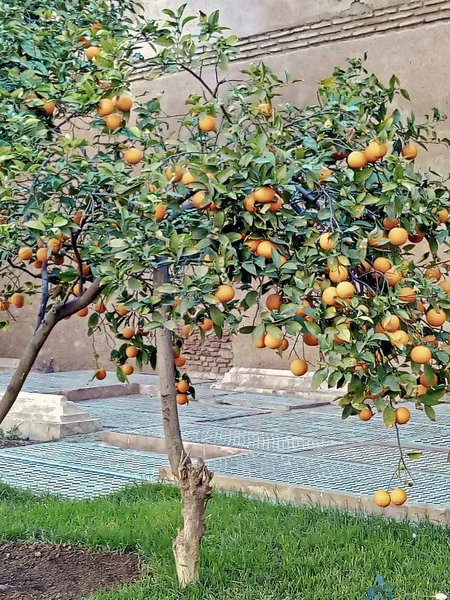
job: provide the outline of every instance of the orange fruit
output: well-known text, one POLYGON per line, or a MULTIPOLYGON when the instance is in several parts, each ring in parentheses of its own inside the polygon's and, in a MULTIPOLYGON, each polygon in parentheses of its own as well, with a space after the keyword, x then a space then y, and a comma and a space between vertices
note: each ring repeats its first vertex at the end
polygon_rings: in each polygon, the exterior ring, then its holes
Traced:
POLYGON ((409 160, 413 161, 416 157, 418 153, 418 147, 413 144, 408 144, 403 147, 401 152, 402 156, 408 160, 409 160))
POLYGON ((133 100, 131 96, 125 94, 118 96, 115 103, 117 108, 117 109, 123 112, 128 112, 132 109, 133 100))
POLYGON ((256 202, 263 203, 269 203, 275 200, 276 192, 272 187, 267 186, 256 189, 253 193, 256 202))
POLYGON ((333 249, 335 245, 331 238, 333 233, 329 232, 325 233, 321 234, 319 238, 319 243, 320 247, 324 250, 329 250, 333 249))
POLYGON ((395 227, 389 231, 388 238, 390 242, 393 246, 400 246, 404 244, 408 239, 408 234, 407 230, 401 227, 395 227))
POLYGON ((283 338, 282 343, 280 347, 281 350, 284 351, 288 349, 289 345, 289 340, 288 342, 287 338, 283 338))
POLYGON ((214 295, 219 302, 225 303, 229 302, 233 300, 235 296, 235 291, 231 285, 220 285, 214 294, 214 295))
POLYGON ((43 263, 48 261, 48 252, 46 248, 39 248, 36 254, 37 261, 41 262, 43 263))
POLYGON ((402 488, 395 488, 391 491, 390 495, 391 501, 393 505, 399 506, 403 505, 406 501, 407 499, 407 495, 406 491, 402 488))
POLYGON ((384 228, 390 230, 398 226, 399 224, 399 219, 397 219, 393 220, 387 217, 383 219, 383 223, 382 223, 384 228))
POLYGON ((371 409, 367 407, 368 408, 364 408, 359 412, 359 416, 360 420, 365 421, 369 421, 373 416, 372 410, 371 409))
POLYGON ((127 376, 132 375, 134 371, 134 367, 130 365, 126 364, 122 366, 122 369, 123 373, 127 376))
POLYGON ((262 240, 258 239, 251 239, 253 240, 248 240, 244 242, 244 245, 248 246, 254 254, 262 240))
POLYGON ((416 394, 418 396, 425 395, 429 389, 422 385, 420 385, 417 387, 416 394))
POLYGON ((401 293, 400 291, 399 299, 410 304, 413 304, 416 300, 416 293, 414 289, 410 287, 406 287, 401 288, 401 293))
POLYGON ((322 181, 332 176, 333 174, 331 170, 327 167, 323 167, 320 173, 319 174, 319 181, 322 181))
POLYGON ((384 508, 390 505, 391 499, 389 493, 385 490, 379 490, 375 492, 374 497, 374 501, 377 506, 384 508))
POLYGON ((427 335, 425 337, 424 335, 423 341, 427 344, 433 345, 436 349, 437 348, 439 347, 439 343, 435 335, 427 335))
POLYGON ((426 373, 422 373, 419 379, 420 383, 424 388, 429 389, 430 387, 434 387, 437 386, 438 382, 438 378, 435 374, 433 377, 433 381, 431 385, 430 384, 425 374, 426 373))
POLYGON ((139 350, 137 347, 133 346, 128 346, 126 349, 126 356, 129 358, 134 358, 138 356, 139 350))
POLYGON ((322 291, 322 299, 325 304, 329 306, 333 306, 336 305, 337 299, 337 295, 336 288, 332 286, 331 286, 322 291))
POLYGON ((98 380, 103 380, 106 378, 107 374, 106 370, 102 368, 99 369, 98 368, 95 374, 95 378, 98 380))
POLYGON ((433 327, 441 327, 446 321, 446 315, 444 311, 439 309, 430 309, 426 314, 426 319, 429 325, 433 327))
POLYGON ((337 283, 348 280, 349 273, 346 267, 341 265, 338 266, 338 267, 329 271, 329 278, 332 282, 337 283))
POLYGON ((91 26, 94 31, 99 31, 102 27, 101 23, 95 22, 97 23, 93 23, 91 26))
POLYGON ((111 114, 104 117, 104 121, 107 128, 112 131, 117 129, 121 127, 122 121, 122 116, 119 114, 111 114))
POLYGON ((410 340, 409 336, 407 332, 400 329, 388 335, 393 346, 396 346, 401 345, 406 346, 410 344, 410 340))
POLYGON ((244 208, 249 212, 253 212, 251 213, 257 212, 257 207, 255 207, 255 199, 254 194, 249 194, 244 200, 244 208))
POLYGON ((200 326, 201 329, 206 332, 207 331, 211 330, 213 327, 213 321, 209 318, 205 318, 200 326))
POLYGON ((96 57, 100 55, 100 48, 96 46, 91 46, 86 49, 86 53, 85 53, 87 61, 88 60, 92 60, 96 57))
POLYGON ((403 279, 401 272, 393 268, 389 268, 384 274, 385 277, 389 285, 393 287, 403 279))
POLYGON ((187 395, 182 393, 178 393, 176 396, 176 400, 178 405, 184 405, 188 403, 188 399, 187 395))
POLYGON ((390 261, 386 258, 382 257, 379 257, 374 261, 373 265, 374 269, 382 273, 386 273, 388 271, 392 268, 392 265, 390 261))
POLYGON ((354 169, 358 169, 362 168, 366 165, 367 161, 366 157, 364 152, 358 151, 352 151, 347 158, 347 163, 350 168, 354 169))
POLYGON ((19 249, 18 254, 19 257, 22 261, 31 260, 33 256, 33 252, 32 248, 27 247, 23 247, 19 249))
POLYGON ((258 256, 262 256, 267 259, 271 259, 272 257, 272 250, 278 251, 278 248, 276 244, 268 240, 264 240, 259 243, 256 250, 256 253, 258 256))
POLYGON ((450 281, 443 281, 439 283, 439 285, 445 293, 450 293, 450 281))
POLYGON ((181 181, 183 177, 183 171, 181 166, 177 165, 175 166, 170 166, 166 169, 165 174, 166 178, 168 181, 172 181, 173 183, 177 183, 181 181))
POLYGON ((316 335, 309 333, 307 333, 303 335, 303 340, 306 345, 311 346, 317 346, 320 344, 316 335))
POLYGON ((100 100, 96 110, 99 115, 104 117, 110 115, 114 112, 115 105, 113 101, 109 98, 105 98, 100 100))
POLYGON ((255 347, 260 349, 266 347, 265 343, 265 339, 266 335, 264 332, 259 339, 255 342, 255 347))
POLYGON ((157 222, 161 222, 164 218, 167 212, 167 210, 166 206, 162 204, 158 204, 155 208, 155 219, 157 222))
POLYGON ((1 301, 0 299, 0 311, 8 311, 10 307, 10 302, 6 301, 1 301))
POLYGON ((268 333, 265 336, 264 343, 265 341, 265 346, 272 349, 279 349, 282 344, 283 339, 282 337, 278 337, 268 333))
POLYGON ((311 305, 309 301, 305 300, 303 300, 302 303, 302 307, 300 307, 297 309, 295 314, 299 316, 306 317, 307 315, 305 311, 304 312, 303 307, 311 308, 311 305))
POLYGON ((196 178, 188 171, 186 171, 183 175, 181 181, 185 186, 189 185, 191 183, 196 182, 196 178))
POLYGON ((184 356, 180 355, 174 358, 174 362, 177 367, 183 367, 186 363, 186 359, 184 356))
POLYGON ((10 299, 11 303, 15 308, 19 309, 23 307, 24 305, 25 300, 23 295, 19 293, 14 293, 11 297, 10 299))
POLYGON ((77 315, 80 317, 84 317, 88 316, 89 312, 89 311, 87 307, 82 309, 81 308, 78 312, 77 310, 77 315))
POLYGON ((50 101, 46 100, 47 101, 44 101, 43 109, 44 111, 47 116, 51 116, 53 113, 56 107, 56 105, 54 101, 50 101))
POLYGON ((48 249, 50 249, 54 253, 58 253, 61 249, 62 245, 62 241, 60 239, 54 238, 50 238, 47 244, 48 249))
POLYGON ((120 316, 126 316, 130 312, 129 310, 125 308, 124 304, 118 304, 116 308, 115 309, 116 313, 120 316))
POLYGON ((64 256, 54 256, 53 259, 53 263, 58 266, 64 264, 64 256))
POLYGON ((206 115, 203 119, 199 120, 199 129, 205 132, 210 132, 215 130, 216 126, 216 120, 214 116, 210 115, 206 115))
POLYGON ((336 289, 336 293, 339 298, 344 299, 349 299, 353 297, 356 291, 354 286, 352 283, 348 282, 342 282, 337 285, 336 289))
POLYGON ((77 282, 73 287, 72 291, 74 295, 78 296, 84 292, 84 291, 77 282))
POLYGON ((364 151, 364 155, 368 163, 373 163, 377 161, 379 157, 380 159, 379 153, 380 151, 378 142, 374 141, 368 145, 364 151))
POLYGON ((192 200, 194 207, 198 209, 203 208, 207 208, 207 206, 204 202, 205 198, 205 193, 200 191, 197 191, 192 198, 192 200))
POLYGON ((291 372, 296 376, 302 376, 307 373, 308 369, 308 365, 304 359, 297 359, 293 361, 292 360, 290 367, 291 372))
POLYGON ((188 381, 184 380, 180 380, 176 385, 176 388, 179 393, 184 394, 188 392, 190 387, 190 385, 188 381))
POLYGON ((425 364, 429 363, 432 357, 432 354, 429 348, 425 346, 414 346, 411 351, 411 360, 418 364, 425 364))
POLYGON ((401 406, 395 410, 396 423, 399 424, 405 424, 410 421, 411 415, 409 410, 407 407, 401 406))
POLYGON ((182 333, 183 337, 188 337, 190 334, 190 326, 189 324, 185 324, 182 328, 182 333))
POLYGON ((430 278, 436 279, 436 281, 438 281, 442 278, 442 274, 439 268, 440 267, 434 266, 436 267, 431 267, 426 269, 425 272, 425 277, 428 278, 432 279, 430 278))
POLYGON ((268 103, 260 103, 257 107, 257 109, 258 113, 266 115, 270 115, 271 113, 271 105, 268 103))
POLYGON ((42 269, 43 263, 41 261, 37 260, 32 265, 35 269, 40 270, 42 269))
POLYGON ((142 160, 143 156, 143 152, 140 150, 133 147, 129 147, 124 153, 124 160, 129 164, 133 164, 131 165, 137 164, 142 160))
POLYGON ((423 233, 419 231, 419 230, 416 226, 416 234, 409 234, 408 236, 408 240, 413 243, 420 243, 424 238, 425 237, 423 233))
POLYGON ((267 297, 266 301, 266 305, 267 309, 271 311, 280 309, 283 302, 283 297, 279 294, 272 294, 267 297))
POLYGON ((400 327, 400 319, 395 315, 391 315, 391 317, 385 317, 382 321, 382 326, 385 331, 389 332, 393 332, 397 331, 400 327))
POLYGON ((276 200, 270 203, 269 210, 272 212, 276 212, 280 210, 283 204, 283 200, 280 196, 276 194, 276 200))
POLYGON ((449 212, 446 208, 442 208, 444 209, 439 210, 437 214, 438 214, 440 223, 446 223, 448 220, 449 216, 449 212))
POLYGON ((380 245, 379 242, 386 237, 383 231, 381 231, 381 232, 370 235, 368 239, 368 244, 371 246, 377 247, 380 245))
POLYGON ((130 339, 134 337, 136 333, 135 329, 133 327, 127 326, 129 327, 125 327, 122 332, 122 336, 126 338, 126 339, 130 339))

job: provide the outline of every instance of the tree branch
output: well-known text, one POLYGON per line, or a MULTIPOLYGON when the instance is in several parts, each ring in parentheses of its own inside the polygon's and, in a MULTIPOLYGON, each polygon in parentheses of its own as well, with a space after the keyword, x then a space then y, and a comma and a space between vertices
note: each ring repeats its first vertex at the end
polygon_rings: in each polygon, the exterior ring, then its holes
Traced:
POLYGON ((59 304, 55 307, 57 323, 58 322, 86 307, 95 300, 104 288, 100 282, 100 278, 96 278, 90 287, 80 296, 69 302, 59 304))
POLYGON ((37 323, 35 333, 39 328, 45 317, 48 302, 49 298, 49 280, 47 266, 47 262, 42 263, 42 275, 41 273, 42 281, 42 291, 40 307, 37 323))

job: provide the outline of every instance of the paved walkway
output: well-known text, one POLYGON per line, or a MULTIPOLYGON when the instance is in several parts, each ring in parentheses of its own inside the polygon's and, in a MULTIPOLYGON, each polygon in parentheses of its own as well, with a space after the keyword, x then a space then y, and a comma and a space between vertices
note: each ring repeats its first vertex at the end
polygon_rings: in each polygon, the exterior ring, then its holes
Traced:
MULTIPOLYGON (((239 476, 276 483, 285 483, 327 491, 347 493, 370 498, 375 490, 389 485, 398 461, 395 432, 384 427, 381 416, 377 415, 367 424, 354 417, 342 422, 340 410, 330 405, 310 408, 312 399, 303 400, 305 408, 288 410, 292 404, 298 405, 300 399, 252 394, 240 394, 214 390, 205 382, 198 386, 200 402, 191 402, 188 406, 180 407, 180 419, 185 440, 243 449, 243 454, 208 461, 210 468, 218 474, 239 476)), ((102 444, 98 433, 83 437, 79 436, 60 442, 0 450, 0 480, 12 485, 74 498, 92 497, 109 493, 136 482, 158 480, 159 467, 167 463, 166 457, 158 454, 113 448, 102 444)), ((450 464, 447 459, 450 443, 450 404, 437 407, 437 422, 432 423, 420 411, 412 411, 412 421, 401 428, 405 452, 423 451, 422 458, 408 462, 417 483, 408 491, 411 502, 442 509, 450 507, 450 464)), ((92 416, 101 420, 104 429, 132 434, 163 437, 159 401, 143 394, 85 401, 81 404, 92 416)), ((65 390, 75 381, 78 388, 87 372, 75 374, 36 375, 27 384, 35 391, 59 391, 58 382, 65 390)), ((2 375, 0 387, 8 380, 2 375)))

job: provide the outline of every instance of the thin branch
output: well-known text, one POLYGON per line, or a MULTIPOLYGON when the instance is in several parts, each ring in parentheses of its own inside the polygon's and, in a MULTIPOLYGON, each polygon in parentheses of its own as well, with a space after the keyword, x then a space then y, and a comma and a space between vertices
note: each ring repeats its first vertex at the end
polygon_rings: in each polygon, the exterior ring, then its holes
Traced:
POLYGON ((49 298, 49 279, 47 267, 47 262, 43 262, 42 267, 42 272, 41 276, 42 280, 42 291, 40 307, 37 324, 35 331, 36 332, 42 323, 45 317, 46 313, 47 306, 49 298))

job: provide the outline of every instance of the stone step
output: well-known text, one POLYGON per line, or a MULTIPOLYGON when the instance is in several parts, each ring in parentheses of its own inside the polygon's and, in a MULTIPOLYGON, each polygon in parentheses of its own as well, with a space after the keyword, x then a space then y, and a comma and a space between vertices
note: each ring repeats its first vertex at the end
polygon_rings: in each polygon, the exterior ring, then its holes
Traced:
POLYGON ((19 362, 19 359, 9 358, 0 358, 0 373, 8 373, 13 372, 16 368, 19 362))

